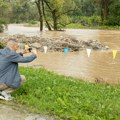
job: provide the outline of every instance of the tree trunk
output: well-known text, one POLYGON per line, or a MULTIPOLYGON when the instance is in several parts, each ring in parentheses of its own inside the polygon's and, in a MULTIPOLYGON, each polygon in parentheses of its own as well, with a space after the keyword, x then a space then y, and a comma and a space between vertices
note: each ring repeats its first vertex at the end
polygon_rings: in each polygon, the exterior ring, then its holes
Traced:
POLYGON ((43 31, 43 20, 42 7, 41 0, 37 0, 39 1, 35 2, 37 6, 39 14, 39 18, 40 26, 40 31, 43 31))
POLYGON ((57 24, 58 26, 57 21, 56 11, 54 10, 52 14, 53 16, 53 26, 54 30, 58 30, 58 27, 57 24))
POLYGON ((52 30, 50 25, 48 21, 47 20, 45 13, 44 5, 44 1, 42 0, 42 8, 43 14, 46 24, 46 25, 49 31, 50 30, 51 31, 52 30))
POLYGON ((52 15, 53 21, 53 28, 54 30, 58 30, 58 26, 56 25, 58 25, 57 20, 58 18, 56 14, 56 10, 54 8, 54 11, 46 0, 44 0, 44 1, 49 9, 52 15))
POLYGON ((102 24, 108 19, 109 11, 109 0, 101 0, 101 16, 102 24))
POLYGON ((83 6, 83 0, 81 0, 81 5, 82 17, 84 12, 82 11, 84 11, 83 6))

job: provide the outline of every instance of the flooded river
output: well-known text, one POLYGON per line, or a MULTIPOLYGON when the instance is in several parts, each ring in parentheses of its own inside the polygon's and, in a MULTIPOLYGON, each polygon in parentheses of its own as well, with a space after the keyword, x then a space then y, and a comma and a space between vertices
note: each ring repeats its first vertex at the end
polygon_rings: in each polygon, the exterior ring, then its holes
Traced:
POLYGON ((34 61, 33 62, 28 64, 24 64, 24 65, 29 66, 33 65, 36 66, 42 66, 46 68, 51 71, 57 72, 57 73, 75 77, 78 78, 83 78, 92 82, 96 81, 99 82, 105 82, 109 83, 120 84, 120 31, 118 30, 102 30, 74 29, 67 29, 63 32, 64 31, 59 32, 53 31, 49 32, 51 31, 44 30, 44 32, 40 33, 39 32, 39 28, 37 27, 25 27, 21 25, 9 25, 8 29, 9 30, 4 33, 7 34, 18 34, 35 35, 43 37, 51 38, 54 37, 60 37, 70 35, 74 37, 79 40, 90 40, 90 39, 94 40, 98 40, 103 44, 108 45, 111 49, 111 50, 103 51, 92 51, 90 57, 88 58, 86 53, 86 49, 79 52, 74 52, 66 54, 58 52, 49 53, 45 54, 38 51, 38 58, 34 61), (118 50, 118 52, 115 60, 113 60, 112 56, 112 49, 114 49, 118 50))

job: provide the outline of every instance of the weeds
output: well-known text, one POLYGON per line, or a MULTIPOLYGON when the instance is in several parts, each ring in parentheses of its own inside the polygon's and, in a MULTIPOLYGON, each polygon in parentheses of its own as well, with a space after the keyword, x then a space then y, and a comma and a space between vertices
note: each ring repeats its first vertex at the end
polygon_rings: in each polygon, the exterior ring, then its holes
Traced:
POLYGON ((83 120, 119 120, 120 118, 120 88, 118 87, 107 85, 94 84, 86 82, 80 81, 82 80, 77 80, 70 77, 66 77, 61 75, 58 75, 52 72, 50 72, 44 69, 23 68, 19 68, 22 75, 23 73, 27 78, 27 80, 25 84, 13 94, 15 96, 15 100, 18 102, 27 106, 33 111, 39 113, 43 113, 52 115, 56 116, 56 119, 83 120))

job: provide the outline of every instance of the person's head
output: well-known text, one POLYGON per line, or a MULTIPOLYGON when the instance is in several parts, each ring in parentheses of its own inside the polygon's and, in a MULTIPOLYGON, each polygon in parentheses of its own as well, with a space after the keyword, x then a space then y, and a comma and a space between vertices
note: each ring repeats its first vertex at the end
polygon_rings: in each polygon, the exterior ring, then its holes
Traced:
POLYGON ((19 46, 17 41, 15 40, 17 39, 11 39, 7 42, 7 46, 5 46, 12 50, 16 51, 17 50, 19 46))

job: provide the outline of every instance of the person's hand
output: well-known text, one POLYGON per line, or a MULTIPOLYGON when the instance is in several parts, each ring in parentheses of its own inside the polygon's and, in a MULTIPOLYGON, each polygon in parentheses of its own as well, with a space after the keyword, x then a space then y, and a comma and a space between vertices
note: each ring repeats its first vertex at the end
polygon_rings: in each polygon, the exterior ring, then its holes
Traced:
POLYGON ((23 54, 30 53, 28 52, 30 51, 25 49, 23 52, 23 54))
POLYGON ((37 53, 36 49, 34 49, 30 52, 32 53, 36 55, 37 55, 37 53))

